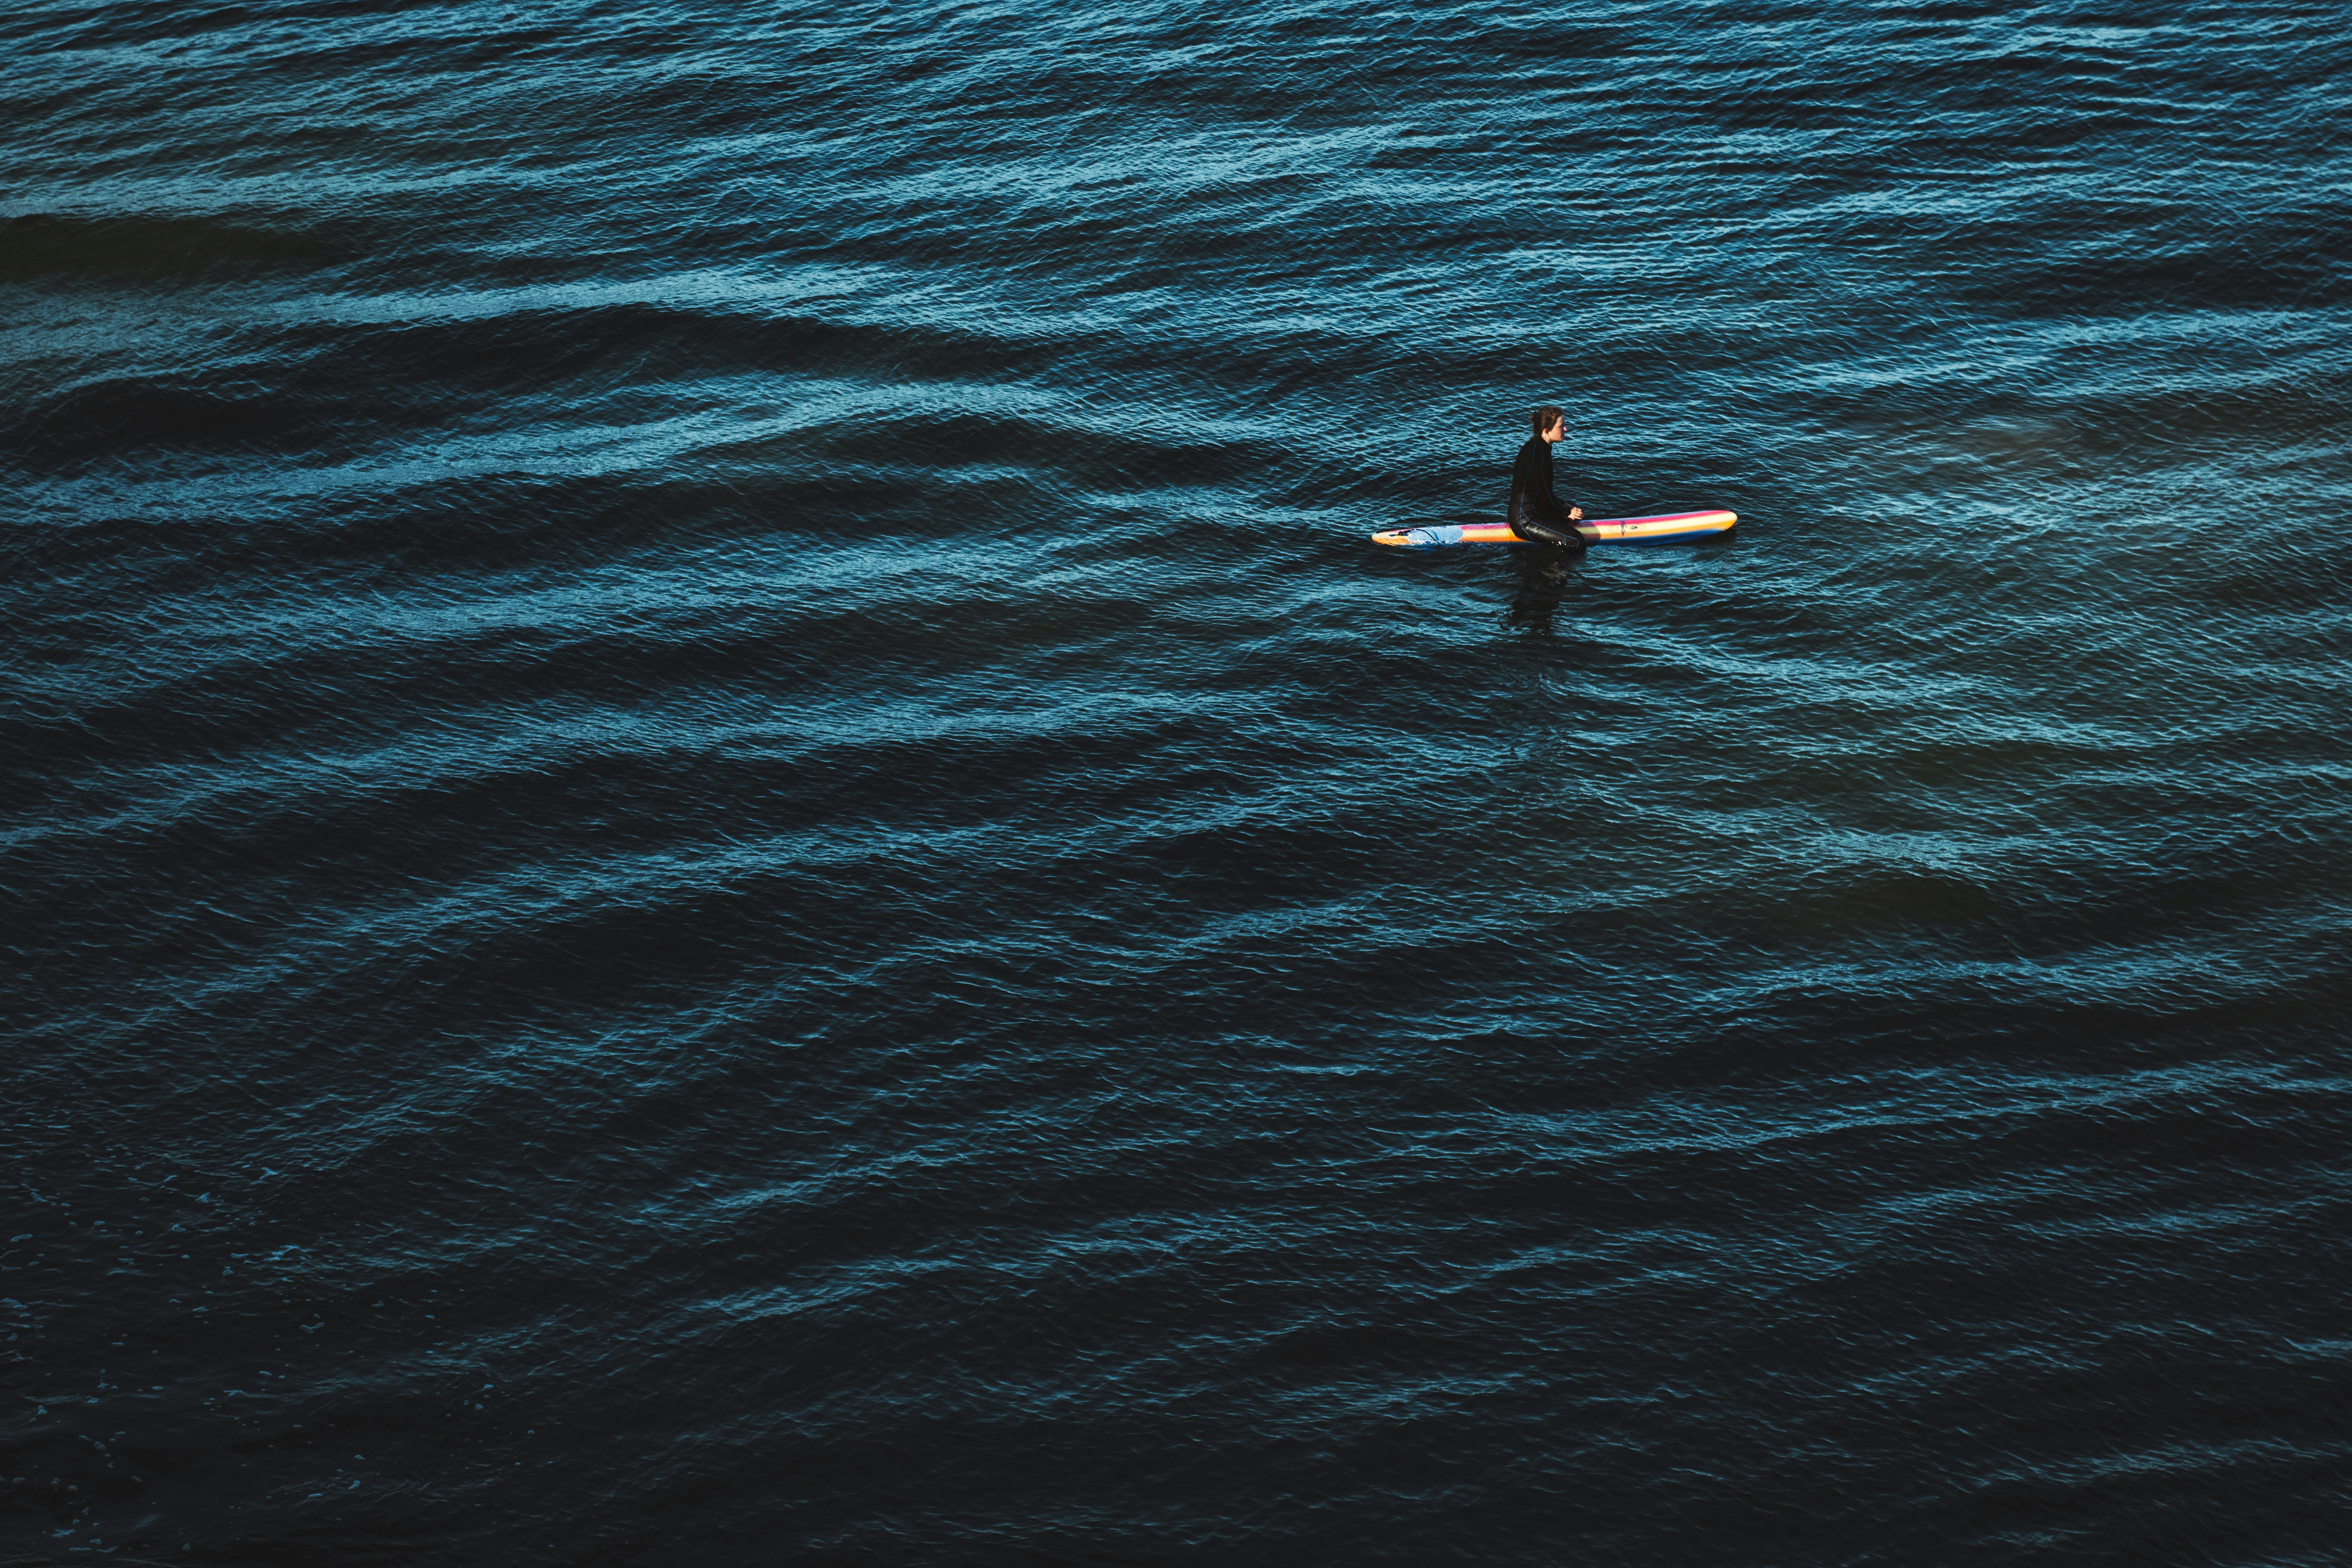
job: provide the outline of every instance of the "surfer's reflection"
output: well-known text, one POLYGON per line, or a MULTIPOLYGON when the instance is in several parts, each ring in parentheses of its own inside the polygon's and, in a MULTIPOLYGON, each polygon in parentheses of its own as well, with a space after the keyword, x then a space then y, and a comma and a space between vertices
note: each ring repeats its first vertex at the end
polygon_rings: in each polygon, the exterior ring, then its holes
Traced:
POLYGON ((1569 563, 1582 552, 1549 546, 1518 548, 1509 552, 1517 574, 1517 586, 1506 623, 1535 637, 1549 637, 1554 634, 1554 617, 1570 584, 1569 563))

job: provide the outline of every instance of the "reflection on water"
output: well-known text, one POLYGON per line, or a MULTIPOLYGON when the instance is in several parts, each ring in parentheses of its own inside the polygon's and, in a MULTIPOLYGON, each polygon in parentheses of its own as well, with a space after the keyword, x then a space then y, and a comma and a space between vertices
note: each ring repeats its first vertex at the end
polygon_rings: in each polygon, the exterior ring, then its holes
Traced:
POLYGON ((1574 569, 1587 552, 1549 546, 1514 548, 1508 552, 1517 580, 1505 623, 1528 636, 1543 637, 1553 636, 1558 608, 1577 576, 1574 569))

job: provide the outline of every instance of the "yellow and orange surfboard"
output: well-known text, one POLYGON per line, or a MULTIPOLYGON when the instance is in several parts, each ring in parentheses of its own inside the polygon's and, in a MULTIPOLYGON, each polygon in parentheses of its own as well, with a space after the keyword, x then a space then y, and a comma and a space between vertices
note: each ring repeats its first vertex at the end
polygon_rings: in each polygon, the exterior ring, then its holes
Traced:
MULTIPOLYGON (((1726 534, 1738 521, 1736 512, 1713 510, 1631 518, 1584 520, 1573 525, 1590 544, 1653 544, 1686 542, 1726 534)), ((1526 544, 1503 522, 1392 529, 1371 533, 1373 542, 1400 548, 1428 549, 1464 544, 1526 544)))

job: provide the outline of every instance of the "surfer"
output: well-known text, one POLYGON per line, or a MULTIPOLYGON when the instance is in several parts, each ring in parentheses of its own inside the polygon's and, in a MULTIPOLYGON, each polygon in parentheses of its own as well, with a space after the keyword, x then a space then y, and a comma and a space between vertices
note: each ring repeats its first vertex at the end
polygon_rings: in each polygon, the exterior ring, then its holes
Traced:
POLYGON ((1564 415, 1562 409, 1547 405, 1534 410, 1530 417, 1535 435, 1519 448, 1515 464, 1507 519, 1513 534, 1526 541, 1583 551, 1587 542, 1571 524, 1583 516, 1581 507, 1562 503, 1553 490, 1551 446, 1564 437, 1564 415))

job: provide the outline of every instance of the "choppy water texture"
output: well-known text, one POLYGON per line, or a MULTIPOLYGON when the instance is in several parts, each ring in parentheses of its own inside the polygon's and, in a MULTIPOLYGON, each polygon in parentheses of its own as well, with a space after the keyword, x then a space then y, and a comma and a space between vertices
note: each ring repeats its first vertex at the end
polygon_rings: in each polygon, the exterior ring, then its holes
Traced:
POLYGON ((5 18, 5 396, 9 1135, 0 1465, 7 1563, 706 1565, 2342 1565, 2352 1534, 2346 571, 2352 283, 2345 15, 2326 5, 1201 5, 30 4, 5 18), (1381 552, 1372 528, 1495 517, 1530 404, 1570 406, 1562 488, 1601 516, 1725 505, 1745 519, 1728 543, 1591 555, 1555 584, 1498 551, 1381 552))

